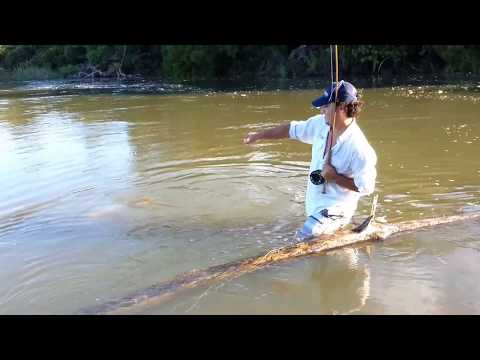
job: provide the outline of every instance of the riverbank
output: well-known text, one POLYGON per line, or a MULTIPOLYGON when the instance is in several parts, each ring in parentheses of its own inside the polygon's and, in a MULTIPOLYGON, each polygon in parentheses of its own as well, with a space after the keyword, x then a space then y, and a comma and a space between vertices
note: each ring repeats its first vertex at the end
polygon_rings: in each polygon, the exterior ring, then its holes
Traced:
MULTIPOLYGON (((317 90, 323 88, 331 81, 328 77, 290 78, 277 79, 263 78, 251 79, 195 80, 171 81, 157 77, 127 77, 123 78, 109 77, 99 78, 93 77, 64 79, 52 76, 56 73, 43 72, 40 70, 25 72, 18 76, 2 76, 0 70, 0 89, 9 89, 2 93, 2 97, 16 96, 16 89, 26 96, 37 96, 36 93, 47 90, 59 95, 74 94, 154 94, 197 93, 207 93, 253 91, 311 90, 317 90), (30 74, 39 76, 26 77, 30 74)), ((393 77, 359 77, 355 76, 345 78, 353 83, 360 89, 405 87, 406 89, 417 87, 425 88, 431 86, 454 86, 475 92, 480 91, 480 76, 460 73, 447 75, 442 74, 432 75, 413 74, 409 76, 393 77)))
POLYGON ((89 68, 88 71, 78 71, 79 68, 75 66, 69 66, 63 67, 57 70, 53 70, 49 67, 21 65, 12 70, 7 70, 3 68, 0 68, 0 81, 31 81, 54 80, 83 80, 87 81, 92 80, 101 80, 101 79, 110 81, 114 80, 137 79, 143 79, 139 74, 124 74, 121 72, 115 71, 105 72, 93 67, 89 68))

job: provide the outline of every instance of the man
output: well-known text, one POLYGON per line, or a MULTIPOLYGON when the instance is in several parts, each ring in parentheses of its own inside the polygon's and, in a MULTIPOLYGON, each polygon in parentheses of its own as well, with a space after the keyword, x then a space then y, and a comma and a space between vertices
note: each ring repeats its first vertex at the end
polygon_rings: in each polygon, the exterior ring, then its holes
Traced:
POLYGON ((350 83, 342 80, 338 84, 338 90, 335 83, 325 89, 324 94, 312 102, 313 106, 320 109, 320 114, 312 117, 305 121, 292 121, 258 133, 249 133, 244 140, 244 144, 250 144, 262 139, 272 139, 291 138, 312 145, 312 153, 306 197, 306 213, 308 217, 302 229, 296 233, 299 240, 307 240, 324 233, 332 233, 349 223, 357 207, 359 198, 363 195, 371 194, 375 187, 377 156, 359 127, 356 120, 357 115, 361 108, 361 104, 357 97, 357 89, 350 83))

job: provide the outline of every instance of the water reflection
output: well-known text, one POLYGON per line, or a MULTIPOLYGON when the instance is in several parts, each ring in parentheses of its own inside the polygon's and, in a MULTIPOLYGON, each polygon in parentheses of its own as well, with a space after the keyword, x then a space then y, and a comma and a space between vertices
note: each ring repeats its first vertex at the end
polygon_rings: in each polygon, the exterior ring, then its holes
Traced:
MULTIPOLYGON (((277 264, 259 272, 226 282, 216 283, 194 290, 178 294, 168 302, 159 306, 154 306, 146 310, 148 314, 272 314, 346 314, 358 312, 364 307, 370 297, 370 280, 369 257, 365 249, 347 249, 333 252, 325 256, 301 259, 277 264)), ((131 310, 134 315, 136 310, 131 310)))
MULTIPOLYGON (((128 138, 128 123, 113 121, 89 126, 76 121, 67 114, 56 112, 37 117, 23 129, 8 127, 2 129, 3 137, 7 139, 7 148, 0 158, 0 182, 7 185, 0 196, 0 215, 7 217, 27 206, 32 208, 33 204, 47 203, 52 198, 52 205, 57 206, 59 198, 75 198, 75 194, 84 196, 85 189, 95 190, 98 199, 115 191, 116 187, 123 190, 127 189, 132 180, 133 151, 128 138), (12 146, 12 138, 16 144, 12 146)), ((78 210, 86 203, 82 202, 70 210, 79 215, 78 210)))

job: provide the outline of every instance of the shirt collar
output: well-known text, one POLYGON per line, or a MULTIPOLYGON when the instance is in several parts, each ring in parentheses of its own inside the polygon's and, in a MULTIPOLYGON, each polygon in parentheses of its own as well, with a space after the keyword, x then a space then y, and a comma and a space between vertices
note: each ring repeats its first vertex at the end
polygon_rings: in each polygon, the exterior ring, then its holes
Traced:
MULTIPOLYGON (((358 126, 354 117, 352 121, 352 122, 338 138, 337 140, 337 144, 341 143, 347 140, 351 136, 358 126)), ((324 116, 325 127, 326 125, 327 129, 330 129, 330 127, 327 122, 325 117, 324 116)))
POLYGON ((338 137, 337 142, 337 143, 341 143, 345 141, 352 136, 353 132, 355 131, 358 126, 354 117, 352 121, 350 124, 340 136, 338 137))

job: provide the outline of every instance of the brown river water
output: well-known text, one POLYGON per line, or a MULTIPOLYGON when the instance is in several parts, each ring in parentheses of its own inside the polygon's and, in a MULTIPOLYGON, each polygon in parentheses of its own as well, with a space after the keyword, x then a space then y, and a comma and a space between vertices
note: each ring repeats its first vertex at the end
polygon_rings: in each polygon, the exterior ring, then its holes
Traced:
MULTIPOLYGON (((304 200, 311 146, 289 140, 262 142, 248 147, 241 142, 247 132, 268 128, 286 121, 305 119, 316 114, 309 103, 322 92, 314 88, 277 87, 215 90, 187 85, 157 84, 33 82, 0 86, 0 314, 69 314, 119 298, 193 269, 200 269, 255 255, 288 244, 304 219, 304 200)), ((160 305, 141 310, 146 314, 480 314, 480 222, 473 221, 435 227, 398 236, 384 242, 281 263, 236 279, 189 290, 160 305)), ((380 196, 376 214, 383 221, 394 222, 480 211, 480 82, 447 85, 419 85, 360 88, 365 107, 358 122, 379 157, 376 191, 380 196)), ((370 210, 371 196, 362 198, 354 220, 361 221, 370 210)))

